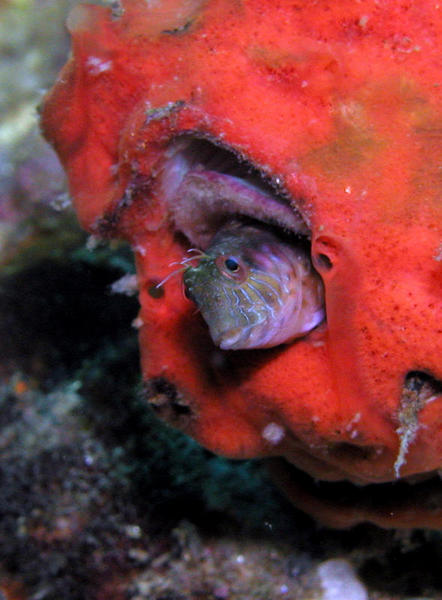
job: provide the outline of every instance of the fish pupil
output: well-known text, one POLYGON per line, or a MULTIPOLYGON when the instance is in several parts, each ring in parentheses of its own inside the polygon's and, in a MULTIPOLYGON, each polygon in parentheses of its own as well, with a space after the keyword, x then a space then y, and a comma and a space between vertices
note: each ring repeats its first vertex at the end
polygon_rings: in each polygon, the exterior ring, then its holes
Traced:
POLYGON ((226 259, 224 263, 226 268, 231 272, 234 273, 238 271, 239 269, 239 263, 233 258, 230 257, 226 259))

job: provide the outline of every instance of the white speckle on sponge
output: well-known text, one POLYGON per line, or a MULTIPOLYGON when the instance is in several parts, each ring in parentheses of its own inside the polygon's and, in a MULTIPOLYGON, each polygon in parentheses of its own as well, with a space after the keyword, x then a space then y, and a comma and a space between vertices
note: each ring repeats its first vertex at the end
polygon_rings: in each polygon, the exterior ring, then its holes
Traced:
POLYGON ((94 56, 89 56, 86 62, 86 65, 90 74, 96 76, 104 72, 109 71, 112 67, 112 60, 104 60, 98 57, 94 56))
POLYGON ((359 581, 351 564, 343 559, 331 559, 321 564, 317 570, 322 589, 322 593, 321 600, 368 600, 368 594, 366 589, 363 584, 359 581))
POLYGON ((144 322, 142 318, 141 317, 137 317, 132 321, 131 326, 136 329, 140 329, 144 324, 144 322))
POLYGON ((283 427, 282 427, 276 423, 272 422, 264 427, 261 434, 264 439, 271 444, 274 445, 278 444, 283 438, 285 434, 283 427))
POLYGON ((138 291, 138 283, 137 276, 133 274, 126 274, 116 281, 111 285, 111 292, 115 294, 123 294, 129 296, 135 295, 138 291))

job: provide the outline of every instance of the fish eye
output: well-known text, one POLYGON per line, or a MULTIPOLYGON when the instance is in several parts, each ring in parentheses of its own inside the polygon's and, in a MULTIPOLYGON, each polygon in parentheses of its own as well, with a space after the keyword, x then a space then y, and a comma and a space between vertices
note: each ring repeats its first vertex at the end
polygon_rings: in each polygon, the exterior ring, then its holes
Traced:
POLYGON ((229 257, 224 261, 224 265, 231 273, 235 273, 239 271, 240 266, 238 262, 233 257, 229 257))
POLYGON ((248 270, 247 269, 240 258, 232 256, 221 255, 216 256, 215 263, 221 275, 229 279, 231 279, 239 283, 246 279, 248 270))

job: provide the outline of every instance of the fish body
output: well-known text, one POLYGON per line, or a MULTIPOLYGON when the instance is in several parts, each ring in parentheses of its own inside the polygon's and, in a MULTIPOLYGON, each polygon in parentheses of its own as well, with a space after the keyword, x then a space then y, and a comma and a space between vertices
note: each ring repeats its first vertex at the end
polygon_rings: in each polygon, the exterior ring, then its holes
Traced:
POLYGON ((244 225, 240 223, 233 223, 222 228, 216 235, 196 266, 186 268, 183 278, 187 296, 197 304, 208 326, 214 343, 223 349, 235 350, 250 348, 265 348, 288 342, 307 333, 321 322, 324 318, 322 281, 312 267, 307 248, 300 240, 290 243, 268 229, 255 225, 244 225))

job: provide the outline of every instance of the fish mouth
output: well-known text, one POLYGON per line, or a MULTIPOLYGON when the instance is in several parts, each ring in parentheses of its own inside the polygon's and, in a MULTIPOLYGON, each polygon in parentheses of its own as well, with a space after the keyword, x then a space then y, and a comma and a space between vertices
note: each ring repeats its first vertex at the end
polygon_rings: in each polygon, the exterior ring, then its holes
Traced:
POLYGON ((234 349, 236 344, 242 340, 247 338, 250 333, 251 327, 247 327, 245 331, 243 327, 235 327, 220 332, 217 337, 214 341, 215 345, 219 346, 223 350, 229 350, 234 349))

